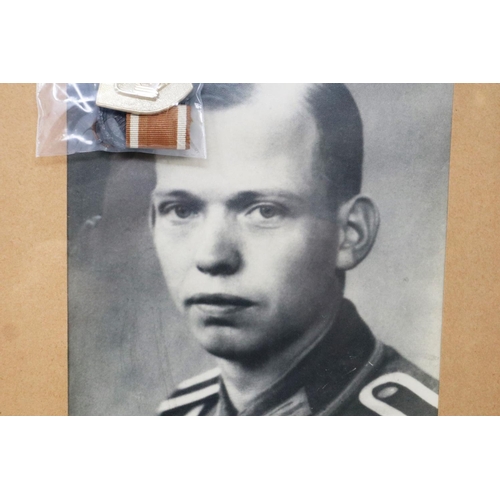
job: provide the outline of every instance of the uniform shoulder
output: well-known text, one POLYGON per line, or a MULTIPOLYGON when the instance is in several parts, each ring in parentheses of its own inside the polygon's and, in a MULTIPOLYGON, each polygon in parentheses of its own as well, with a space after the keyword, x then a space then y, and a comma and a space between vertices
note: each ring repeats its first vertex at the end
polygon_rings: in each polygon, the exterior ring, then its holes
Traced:
POLYGON ((213 402, 214 398, 216 399, 219 391, 220 385, 219 381, 220 371, 217 367, 201 374, 181 382, 173 393, 164 401, 160 405, 157 413, 161 416, 200 415, 207 404, 213 402))
POLYGON ((378 367, 366 381, 359 393, 359 403, 376 415, 407 415, 411 416, 422 415, 437 415, 438 399, 438 381, 429 375, 405 358, 391 347, 384 346, 383 353, 378 367))

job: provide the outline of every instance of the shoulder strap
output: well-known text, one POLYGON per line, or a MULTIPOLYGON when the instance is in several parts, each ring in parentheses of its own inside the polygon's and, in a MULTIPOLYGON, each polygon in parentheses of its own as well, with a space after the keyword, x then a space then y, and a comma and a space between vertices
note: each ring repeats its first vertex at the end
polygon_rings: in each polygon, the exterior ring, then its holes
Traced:
POLYGON ((385 416, 426 415, 432 415, 437 413, 438 401, 438 395, 414 377, 406 373, 398 372, 384 374, 368 384, 360 391, 359 400, 362 404, 377 414, 385 416))

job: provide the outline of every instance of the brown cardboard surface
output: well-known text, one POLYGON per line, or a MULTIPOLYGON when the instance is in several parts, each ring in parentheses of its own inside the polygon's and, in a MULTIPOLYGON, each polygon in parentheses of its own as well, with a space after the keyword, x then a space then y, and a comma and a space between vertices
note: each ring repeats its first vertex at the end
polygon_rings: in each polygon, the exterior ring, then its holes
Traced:
POLYGON ((2 140, 0 147, 0 204, 1 208, 0 243, 0 415, 67 415, 67 367, 66 246, 66 157, 35 158, 35 147, 37 114, 35 98, 35 85, 0 85, 0 128, 2 140))
POLYGON ((455 86, 453 120, 445 285, 440 395, 440 415, 500 415, 500 251, 500 203, 498 198, 500 190, 500 84, 464 84, 455 86))
MULTIPOLYGON (((2 135, 0 150, 1 193, 0 256, 0 360, 0 415, 67 415, 67 357, 66 162, 65 157, 35 158, 36 111, 35 85, 0 85, 0 128, 2 135)), ((496 230, 500 219, 500 204, 497 199, 500 186, 500 85, 463 85, 455 88, 450 184, 449 212, 441 373, 440 415, 500 415, 500 272, 497 263, 500 238, 496 230)))

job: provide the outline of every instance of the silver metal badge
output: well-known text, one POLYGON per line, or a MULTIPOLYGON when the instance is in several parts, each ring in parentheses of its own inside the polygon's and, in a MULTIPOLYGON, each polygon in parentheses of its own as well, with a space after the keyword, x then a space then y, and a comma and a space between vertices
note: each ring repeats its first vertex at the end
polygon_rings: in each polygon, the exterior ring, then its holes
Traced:
POLYGON ((164 111, 177 104, 187 97, 194 87, 191 83, 100 83, 97 95, 96 104, 101 107, 122 111, 134 114, 156 114, 164 111))

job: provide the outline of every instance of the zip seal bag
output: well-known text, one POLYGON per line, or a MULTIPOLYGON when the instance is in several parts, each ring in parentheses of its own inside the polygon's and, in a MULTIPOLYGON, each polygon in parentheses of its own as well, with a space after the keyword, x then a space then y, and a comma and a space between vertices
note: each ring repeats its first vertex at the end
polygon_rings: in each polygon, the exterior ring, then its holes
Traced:
POLYGON ((203 83, 189 84, 147 84, 39 83, 37 89, 38 121, 36 151, 38 157, 99 151, 118 152, 134 152, 185 157, 206 158, 206 148, 201 91, 203 83))

